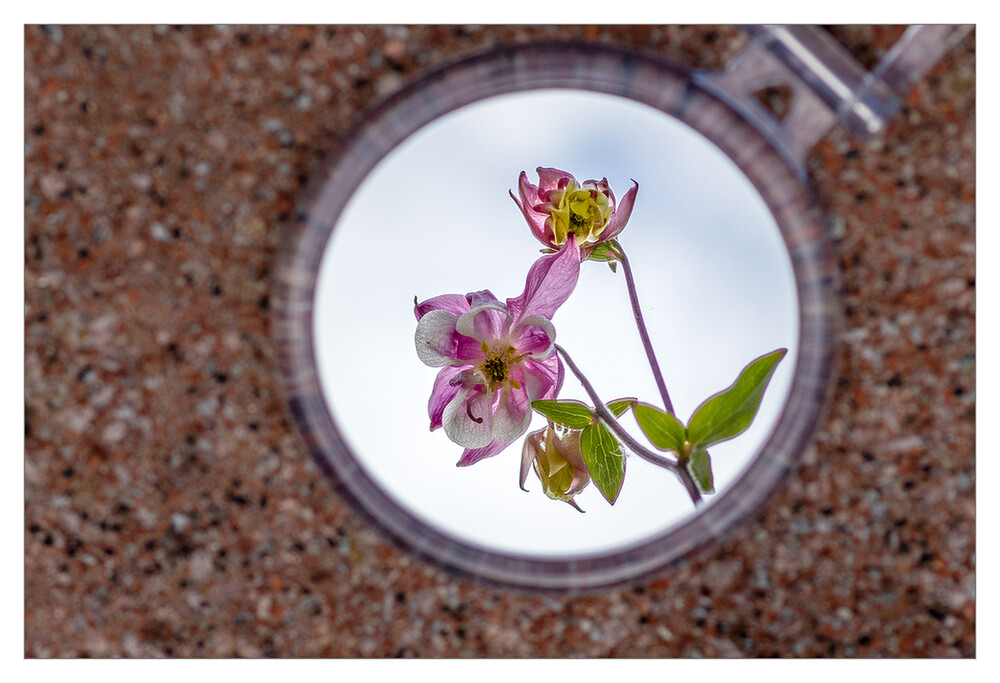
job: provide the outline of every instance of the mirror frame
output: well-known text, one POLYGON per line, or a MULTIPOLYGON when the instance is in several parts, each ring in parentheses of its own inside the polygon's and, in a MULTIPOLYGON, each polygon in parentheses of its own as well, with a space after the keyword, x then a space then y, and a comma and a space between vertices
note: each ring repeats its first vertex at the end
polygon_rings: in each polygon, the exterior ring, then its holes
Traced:
POLYGON ((334 146, 334 153, 299 201, 277 259, 271 291, 272 332, 279 383, 286 396, 286 407, 313 458, 335 489, 356 511, 406 551, 450 571, 492 584, 539 590, 584 590, 624 583, 666 567, 719 542, 738 525, 748 522, 805 451, 829 396, 835 372, 832 349, 838 314, 835 263, 823 229, 823 216, 800 168, 793 166, 778 141, 768 139, 745 116, 698 84, 697 74, 651 55, 616 46, 567 42, 505 46, 453 61, 429 72, 376 105, 334 146), (416 519, 378 485, 361 467, 339 431, 321 390, 313 341, 313 309, 316 281, 325 248, 342 211, 367 174, 395 147, 426 124, 458 108, 496 95, 552 88, 582 90, 620 96, 650 106, 692 127, 725 153, 750 180, 773 215, 790 257, 797 286, 800 328, 794 378, 782 414, 770 437, 739 478, 701 509, 653 538, 604 553, 549 558, 503 552, 466 542, 416 519))

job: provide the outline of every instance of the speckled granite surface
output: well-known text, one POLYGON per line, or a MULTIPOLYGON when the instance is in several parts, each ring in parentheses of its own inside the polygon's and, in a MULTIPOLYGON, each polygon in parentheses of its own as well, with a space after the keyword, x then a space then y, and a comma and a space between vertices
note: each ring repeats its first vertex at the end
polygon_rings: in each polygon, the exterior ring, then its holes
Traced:
MULTIPOLYGON (((453 578, 396 550, 331 493, 286 423, 272 372, 267 289, 282 220, 335 137, 361 108, 448 57, 491 44, 550 36, 625 43, 695 66, 717 67, 745 43, 733 28, 622 27, 54 28, 26 28, 25 423, 25 656, 252 657, 762 656, 963 657, 975 656, 975 201, 975 37, 971 34, 923 81, 881 143, 858 145, 834 130, 812 151, 809 167, 818 195, 829 210, 844 275, 843 375, 813 451, 753 522, 695 561, 628 586, 572 598, 497 590, 453 578)), ((898 28, 832 30, 869 67, 900 33, 898 28)))

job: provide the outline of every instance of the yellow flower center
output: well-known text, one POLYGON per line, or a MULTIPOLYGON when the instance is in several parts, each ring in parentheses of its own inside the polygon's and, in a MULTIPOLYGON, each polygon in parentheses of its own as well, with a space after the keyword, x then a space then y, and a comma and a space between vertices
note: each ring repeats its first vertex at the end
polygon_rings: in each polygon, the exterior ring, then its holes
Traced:
POLYGON ((515 350, 510 346, 500 349, 491 349, 484 341, 481 346, 485 357, 483 363, 477 367, 485 378, 489 387, 494 387, 508 380, 515 389, 520 388, 520 384, 515 380, 509 377, 510 365, 521 360, 516 355, 515 350))
POLYGON ((566 242, 569 233, 574 233, 577 242, 581 245, 598 241, 612 215, 613 211, 609 195, 593 187, 581 187, 571 180, 560 196, 556 190, 550 197, 552 206, 547 224, 553 231, 555 245, 560 246, 566 242))

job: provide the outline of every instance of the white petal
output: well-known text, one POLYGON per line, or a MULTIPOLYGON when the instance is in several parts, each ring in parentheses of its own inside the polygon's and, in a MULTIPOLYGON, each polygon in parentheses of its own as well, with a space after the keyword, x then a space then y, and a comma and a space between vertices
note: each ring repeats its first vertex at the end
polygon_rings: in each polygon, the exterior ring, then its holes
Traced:
POLYGON ((446 407, 442 416, 442 426, 449 439, 461 446, 472 449, 481 448, 492 442, 491 427, 490 401, 488 395, 482 391, 472 398, 469 410, 466 409, 466 399, 469 395, 471 390, 465 389, 456 396, 446 407), (470 417, 469 412, 482 421, 478 423, 470 417))
POLYGON ((530 406, 524 398, 523 412, 515 400, 513 394, 516 390, 506 389, 502 392, 497 410, 493 417, 492 432, 493 438, 503 441, 514 441, 524 433, 530 424, 531 416, 530 406))
POLYGON ((427 365, 433 367, 441 367, 455 363, 457 359, 449 355, 455 347, 456 324, 458 317, 451 313, 443 310, 432 310, 425 314, 418 323, 415 335, 415 345, 418 358, 427 365))

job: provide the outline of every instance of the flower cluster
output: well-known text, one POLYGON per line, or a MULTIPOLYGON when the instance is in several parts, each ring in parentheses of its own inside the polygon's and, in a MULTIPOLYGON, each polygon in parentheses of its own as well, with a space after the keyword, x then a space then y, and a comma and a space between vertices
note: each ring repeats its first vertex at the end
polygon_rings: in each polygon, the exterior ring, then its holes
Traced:
POLYGON ((435 381, 428 404, 431 430, 442 427, 449 438, 466 449, 457 465, 466 466, 498 453, 527 430, 531 417, 531 401, 554 398, 562 386, 564 371, 561 361, 554 353, 555 330, 550 318, 567 299, 577 284, 581 260, 579 247, 574 240, 558 253, 540 257, 529 270, 523 294, 502 303, 490 291, 443 295, 415 304, 415 314, 418 322, 415 338, 416 354, 426 365, 442 368, 435 381))
MULTIPOLYGON (((533 401, 556 399, 564 379, 563 362, 555 352, 555 330, 551 318, 575 289, 581 264, 599 244, 615 238, 628 222, 638 189, 637 182, 618 203, 606 179, 579 182, 570 173, 551 168, 538 168, 539 185, 532 184, 522 171, 516 196, 510 193, 534 234, 549 251, 530 267, 522 295, 501 302, 489 290, 438 296, 415 304, 417 356, 427 365, 440 368, 427 405, 431 431, 442 427, 449 439, 465 449, 457 464, 465 467, 498 453, 524 434, 530 424, 533 401)), ((581 452, 581 431, 557 428, 550 422, 549 426, 527 436, 522 449, 521 488, 533 468, 547 496, 576 505, 572 498, 592 481, 581 452)))
POLYGON ((636 181, 618 203, 606 179, 578 182, 574 176, 557 169, 540 167, 537 186, 520 173, 517 196, 510 193, 536 238, 544 244, 547 253, 530 266, 522 295, 501 302, 489 290, 438 296, 415 305, 417 356, 427 365, 440 368, 427 405, 431 431, 442 427, 449 439, 465 449, 457 464, 464 467, 496 454, 527 432, 534 411, 547 418, 547 426, 524 437, 519 482, 523 490, 529 471, 534 470, 546 495, 581 510, 573 498, 592 482, 608 503, 614 505, 622 489, 626 469, 625 448, 650 463, 675 473, 696 506, 702 502, 701 495, 715 493, 709 449, 744 432, 754 417, 771 376, 787 350, 777 349, 750 362, 731 386, 705 400, 685 424, 676 418, 642 314, 629 261, 617 238, 629 220, 638 190, 636 181), (620 261, 637 328, 665 410, 633 398, 620 398, 606 404, 557 340, 552 317, 575 289, 583 260, 607 261, 613 272, 620 261), (557 398, 564 380, 564 364, 580 382, 593 404, 557 398), (617 420, 629 410, 656 453, 637 441, 617 420))
POLYGON ((521 489, 533 469, 547 497, 565 502, 580 510, 573 498, 591 483, 614 506, 625 479, 625 448, 648 462, 675 473, 696 506, 702 503, 702 495, 715 492, 709 448, 742 434, 754 419, 767 385, 788 349, 778 349, 752 360, 732 385, 703 401, 685 424, 677 419, 642 314, 629 261, 617 237, 631 217, 639 184, 634 181, 619 204, 606 179, 578 181, 571 174, 552 168, 539 168, 537 186, 522 171, 518 184, 518 196, 509 193, 547 253, 530 266, 521 296, 501 302, 488 289, 467 294, 445 294, 414 305, 418 324, 414 340, 420 361, 440 369, 427 405, 432 430, 443 428, 449 439, 466 448, 457 464, 465 467, 500 452, 527 431, 533 411, 547 418, 547 426, 526 436, 521 451, 521 489), (665 410, 631 397, 605 403, 563 347, 557 346, 552 317, 577 286, 582 260, 606 261, 614 273, 620 261, 636 326, 665 410), (586 391, 593 404, 556 398, 563 384, 564 362, 586 391), (639 443, 617 420, 629 410, 656 453, 639 443))

